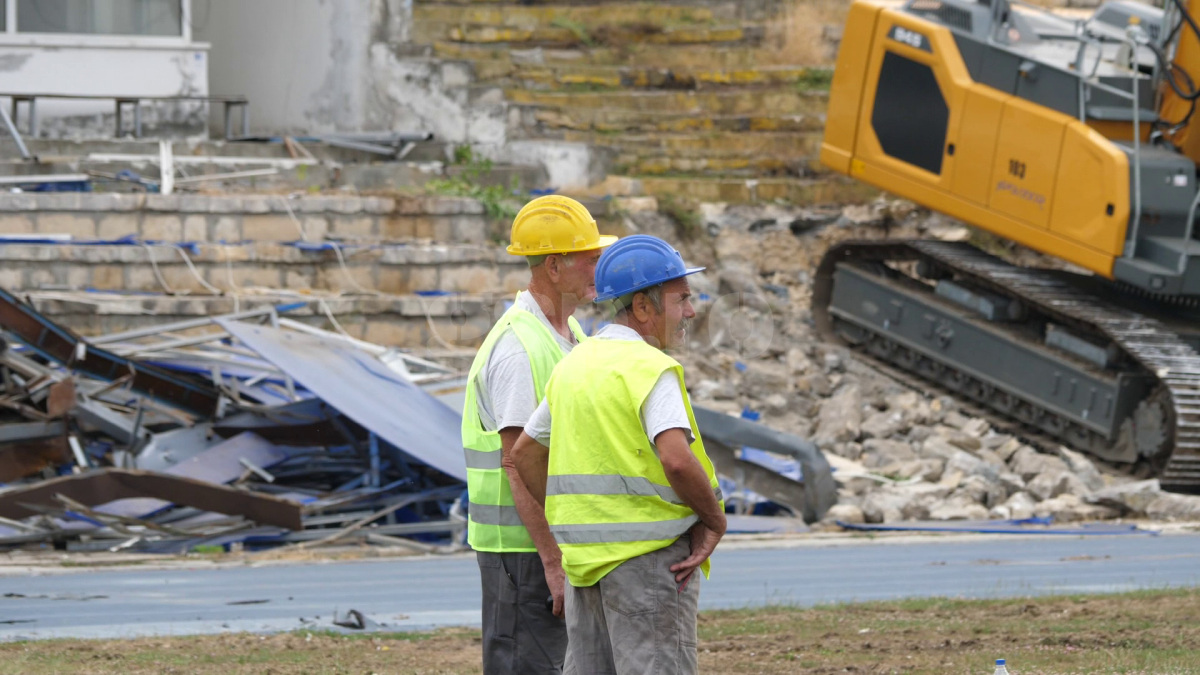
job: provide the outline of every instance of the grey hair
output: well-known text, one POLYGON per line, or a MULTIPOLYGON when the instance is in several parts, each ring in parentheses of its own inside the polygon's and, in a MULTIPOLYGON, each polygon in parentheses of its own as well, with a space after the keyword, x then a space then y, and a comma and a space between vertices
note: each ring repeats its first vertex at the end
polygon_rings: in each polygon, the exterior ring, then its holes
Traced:
POLYGON ((532 269, 541 265, 552 255, 558 255, 562 256, 564 266, 569 267, 574 266, 576 260, 568 254, 563 253, 561 254, 550 254, 544 255, 526 256, 528 267, 532 269))
POLYGON ((663 312, 663 301, 662 297, 663 285, 659 284, 654 286, 627 294, 610 301, 611 312, 614 317, 619 316, 627 311, 631 307, 634 297, 639 293, 645 294, 648 300, 658 313, 663 312))

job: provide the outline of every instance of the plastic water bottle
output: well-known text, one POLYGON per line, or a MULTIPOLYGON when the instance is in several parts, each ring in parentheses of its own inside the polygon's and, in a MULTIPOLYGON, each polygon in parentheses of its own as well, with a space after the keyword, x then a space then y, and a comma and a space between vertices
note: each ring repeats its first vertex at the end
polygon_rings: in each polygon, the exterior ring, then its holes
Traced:
POLYGON ((1009 675, 1008 671, 1006 667, 1006 663, 1005 659, 997 659, 995 662, 995 668, 994 675, 1009 675))

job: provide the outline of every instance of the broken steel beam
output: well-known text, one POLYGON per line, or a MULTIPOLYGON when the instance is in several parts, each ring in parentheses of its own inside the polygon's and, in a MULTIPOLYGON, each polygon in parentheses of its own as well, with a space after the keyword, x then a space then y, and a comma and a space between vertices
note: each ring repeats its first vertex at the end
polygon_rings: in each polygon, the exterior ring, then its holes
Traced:
POLYGON ((164 370, 126 358, 89 344, 73 332, 53 322, 8 292, 0 289, 0 327, 12 334, 42 356, 68 368, 105 381, 112 381, 131 374, 130 386, 133 391, 205 418, 213 416, 217 410, 220 394, 214 387, 202 382, 174 375, 164 370))
POLYGON ((137 470, 105 469, 46 481, 0 493, 0 517, 16 519, 26 518, 39 513, 24 505, 54 507, 60 505, 55 495, 61 495, 89 507, 127 498, 154 498, 184 506, 235 516, 243 516, 258 523, 295 530, 302 530, 301 505, 293 501, 187 478, 137 470))

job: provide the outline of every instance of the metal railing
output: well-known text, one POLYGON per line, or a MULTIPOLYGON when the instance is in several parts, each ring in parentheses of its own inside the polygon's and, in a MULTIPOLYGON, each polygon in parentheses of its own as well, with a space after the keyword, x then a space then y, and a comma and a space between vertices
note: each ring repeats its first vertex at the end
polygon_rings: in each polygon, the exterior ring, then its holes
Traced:
POLYGON ((14 125, 19 121, 20 103, 26 103, 26 129, 29 136, 36 139, 39 129, 37 111, 37 100, 42 99, 90 100, 110 100, 115 102, 115 137, 120 139, 125 133, 124 109, 132 105, 133 122, 131 135, 135 138, 142 138, 142 104, 146 102, 175 102, 198 101, 224 104, 224 137, 226 141, 249 136, 249 100, 244 96, 189 95, 163 96, 98 95, 5 93, 0 92, 0 97, 11 97, 11 120, 14 125), (240 134, 234 135, 234 121, 235 111, 240 117, 240 134))

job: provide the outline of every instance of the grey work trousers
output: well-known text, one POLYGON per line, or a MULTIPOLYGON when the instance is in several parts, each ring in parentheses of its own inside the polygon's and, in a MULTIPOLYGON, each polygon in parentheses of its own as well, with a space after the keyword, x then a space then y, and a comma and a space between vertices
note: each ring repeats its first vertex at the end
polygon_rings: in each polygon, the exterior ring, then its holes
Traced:
POLYGON ((550 595, 543 565, 537 553, 499 553, 477 552, 477 560, 480 568, 483 600, 482 627, 483 675, 561 675, 567 645, 566 622, 554 616, 545 602, 550 595))
POLYGON ((686 559, 690 552, 690 536, 684 535, 668 547, 627 560, 590 587, 566 587, 566 617, 569 639, 564 675, 694 675, 698 672, 696 618, 702 573, 695 571, 682 592, 669 567, 686 559))

